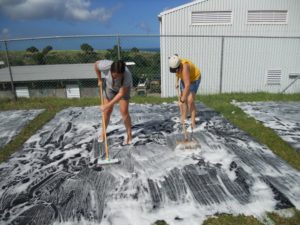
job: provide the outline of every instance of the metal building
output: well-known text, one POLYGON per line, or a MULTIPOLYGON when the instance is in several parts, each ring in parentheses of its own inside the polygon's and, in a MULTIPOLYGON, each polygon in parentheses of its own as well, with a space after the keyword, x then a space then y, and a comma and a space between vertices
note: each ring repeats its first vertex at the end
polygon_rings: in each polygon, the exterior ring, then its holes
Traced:
MULTIPOLYGON (((97 78, 93 69, 93 64, 88 63, 86 64, 67 64, 45 65, 12 66, 11 68, 14 78, 14 83, 17 97, 55 97, 70 98, 91 97, 98 96, 97 78)), ((11 91, 11 80, 8 67, 0 69, 0 98, 12 98, 13 94, 11 91)))
POLYGON ((161 42, 161 69, 162 97, 175 96, 175 75, 170 73, 168 67, 168 56, 177 53, 180 57, 190 59, 199 67, 202 73, 202 79, 199 92, 204 94, 217 93, 244 92, 280 92, 291 93, 300 92, 300 0, 295 0, 196 0, 178 7, 164 11, 159 14, 161 42))

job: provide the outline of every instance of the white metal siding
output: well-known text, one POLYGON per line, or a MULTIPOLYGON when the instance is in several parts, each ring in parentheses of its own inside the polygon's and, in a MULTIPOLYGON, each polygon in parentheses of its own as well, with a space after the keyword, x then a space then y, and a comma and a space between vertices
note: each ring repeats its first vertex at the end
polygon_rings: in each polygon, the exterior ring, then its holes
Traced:
POLYGON ((166 52, 161 49, 161 64, 165 65, 164 70, 161 77, 162 83, 162 96, 165 97, 176 96, 175 85, 175 74, 169 72, 168 63, 168 56, 177 53, 180 57, 189 59, 200 69, 202 76, 201 84, 198 93, 214 93, 218 92, 219 88, 220 70, 220 58, 221 38, 194 37, 170 37, 161 38, 167 50, 166 52))
MULTIPOLYGON (((209 0, 204 2, 200 1, 187 7, 182 7, 175 11, 170 10, 165 13, 161 13, 161 35, 205 35, 240 36, 289 36, 300 37, 300 0, 250 0, 246 1, 234 0, 209 0), (191 14, 198 11, 232 11, 232 24, 227 26, 222 25, 210 26, 200 26, 192 25, 191 14), (288 14, 288 24, 248 24, 247 19, 248 10, 287 10, 288 14)), ((278 92, 283 90, 291 81, 288 77, 289 72, 300 72, 300 39, 255 38, 224 38, 224 45, 223 78, 222 89, 223 92, 254 92, 259 91, 278 92), (265 80, 267 69, 282 68, 282 74, 281 85, 275 86, 267 86, 265 80)), ((192 60, 200 69, 203 75, 199 93, 218 93, 220 89, 220 77, 221 37, 206 38, 202 37, 182 37, 178 38, 174 37, 161 37, 161 57, 162 97, 172 96, 176 95, 174 87, 175 81, 175 75, 170 73, 168 67, 168 56, 177 53, 182 57, 192 60)), ((287 92, 300 92, 300 82, 297 81, 287 92)))
MULTIPOLYGON (((259 91, 274 92, 280 92, 289 84, 290 80, 288 76, 291 71, 300 71, 300 67, 299 63, 300 59, 300 39, 287 39, 271 38, 229 38, 225 39, 224 48, 223 79, 223 92, 255 92, 259 91), (276 70, 281 69, 281 85, 266 85, 266 75, 268 70, 276 70)), ((300 86, 296 84, 286 91, 289 92, 300 92, 300 86)))
POLYGON ((300 0, 263 0, 265 1, 257 0, 249 0, 245 1, 237 0, 209 0, 203 2, 199 1, 199 3, 166 14, 162 14, 162 18, 164 18, 164 22, 162 24, 162 34, 202 35, 231 35, 236 36, 240 35, 247 36, 262 36, 266 35, 279 36, 300 36, 300 0), (232 11, 232 19, 233 21, 232 26, 191 26, 191 13, 196 11, 232 11), (272 24, 267 26, 265 25, 249 25, 247 22, 247 16, 248 10, 288 10, 288 24, 284 25, 272 24))

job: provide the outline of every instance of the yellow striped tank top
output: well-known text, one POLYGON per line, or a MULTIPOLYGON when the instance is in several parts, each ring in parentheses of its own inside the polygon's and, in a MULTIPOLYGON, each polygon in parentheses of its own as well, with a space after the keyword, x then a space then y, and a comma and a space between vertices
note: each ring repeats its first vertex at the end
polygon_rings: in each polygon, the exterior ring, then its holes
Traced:
MULTIPOLYGON (((191 82, 193 82, 197 80, 201 77, 201 73, 199 69, 190 61, 186 59, 181 59, 181 63, 183 64, 187 63, 189 64, 190 72, 190 78, 191 82)), ((182 72, 178 72, 177 71, 176 76, 181 79, 183 78, 183 76, 182 72)))

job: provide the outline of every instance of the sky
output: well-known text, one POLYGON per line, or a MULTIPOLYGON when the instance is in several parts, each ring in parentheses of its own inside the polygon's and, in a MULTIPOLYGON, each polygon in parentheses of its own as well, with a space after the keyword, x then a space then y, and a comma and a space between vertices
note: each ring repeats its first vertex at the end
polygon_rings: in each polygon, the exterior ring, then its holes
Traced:
POLYGON ((1 39, 8 38, 22 38, 27 37, 50 36, 81 35, 126 34, 159 34, 159 27, 158 14, 163 11, 169 9, 191 2, 191 0, 0 0, 0 31, 1 39))

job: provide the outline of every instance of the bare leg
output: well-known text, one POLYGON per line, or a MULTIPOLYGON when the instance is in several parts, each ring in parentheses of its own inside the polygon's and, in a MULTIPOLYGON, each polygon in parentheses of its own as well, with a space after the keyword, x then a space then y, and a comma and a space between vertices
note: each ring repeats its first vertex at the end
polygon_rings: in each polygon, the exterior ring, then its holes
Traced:
MULTIPOLYGON (((110 119, 113 109, 113 107, 111 107, 111 108, 104 111, 103 114, 105 122, 105 128, 103 124, 102 125, 102 132, 100 136, 100 138, 101 136, 103 141, 104 139, 104 130, 105 132, 107 128, 109 123, 110 119)), ((104 98, 104 104, 106 104, 110 101, 108 99, 104 98)))
POLYGON ((132 128, 131 118, 128 109, 129 104, 129 100, 127 100, 121 99, 119 102, 120 108, 120 112, 122 116, 127 133, 127 141, 126 139, 125 144, 129 144, 132 140, 132 128))
POLYGON ((196 122, 195 120, 196 116, 196 112, 195 99, 196 94, 191 92, 188 97, 188 107, 191 114, 192 129, 193 128, 197 127, 196 126, 196 122))

